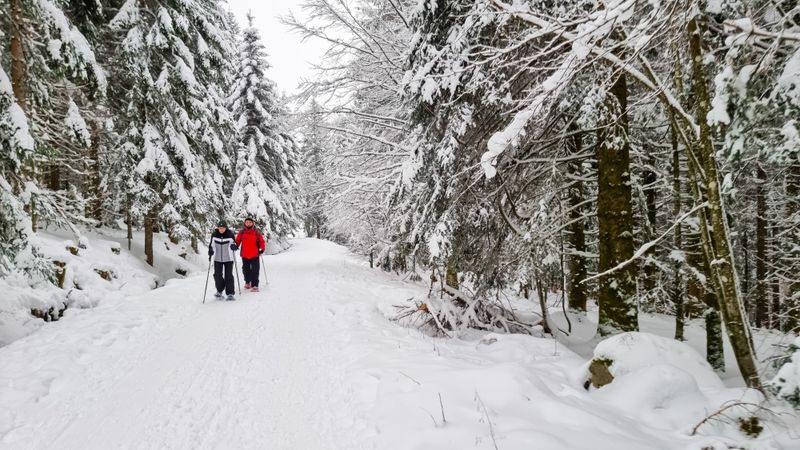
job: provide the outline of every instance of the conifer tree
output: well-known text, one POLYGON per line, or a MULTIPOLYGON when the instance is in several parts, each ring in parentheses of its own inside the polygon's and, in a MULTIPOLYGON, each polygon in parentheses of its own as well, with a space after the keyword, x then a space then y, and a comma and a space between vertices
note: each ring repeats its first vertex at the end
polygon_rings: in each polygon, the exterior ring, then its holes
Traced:
POLYGON ((236 217, 251 216, 268 231, 285 236, 297 226, 290 194, 296 183, 296 145, 289 135, 284 132, 284 112, 272 81, 267 77, 266 72, 270 67, 266 60, 266 54, 258 30, 252 25, 253 17, 248 13, 249 26, 244 29, 240 46, 238 66, 235 75, 232 92, 227 101, 237 127, 235 181, 231 197, 236 217))
POLYGON ((226 140, 232 125, 223 97, 224 88, 229 79, 233 40, 229 18, 216 0, 204 0, 144 2, 139 0, 127 0, 110 24, 120 39, 115 58, 111 63, 117 125, 121 135, 115 162, 116 176, 110 183, 120 195, 115 203, 124 207, 131 220, 142 220, 145 228, 145 252, 149 263, 153 263, 152 236, 154 229, 166 230, 173 241, 191 238, 195 240, 220 213, 225 204, 224 181, 231 168, 226 140))

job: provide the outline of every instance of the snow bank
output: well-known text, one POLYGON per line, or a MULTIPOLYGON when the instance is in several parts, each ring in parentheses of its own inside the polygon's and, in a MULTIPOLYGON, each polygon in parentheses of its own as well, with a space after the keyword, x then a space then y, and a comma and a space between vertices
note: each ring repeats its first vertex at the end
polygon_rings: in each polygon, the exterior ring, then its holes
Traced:
POLYGON ((630 332, 613 336, 600 342, 594 350, 594 359, 603 359, 612 361, 609 371, 615 379, 654 366, 668 365, 685 372, 694 380, 700 389, 719 389, 723 387, 723 383, 705 359, 687 344, 676 340, 652 334, 636 332, 630 332))
POLYGON ((31 281, 19 274, 0 279, 0 290, 3 294, 3 300, 0 304, 0 347, 8 344, 37 330, 45 324, 45 320, 57 319, 68 309, 80 309, 96 307, 101 301, 146 292, 162 285, 169 279, 183 276, 192 272, 205 271, 205 263, 184 247, 170 243, 165 236, 156 234, 154 244, 155 268, 145 264, 141 233, 136 234, 132 252, 127 251, 124 234, 122 230, 101 230, 88 232, 79 236, 61 231, 43 231, 35 236, 41 253, 54 262, 57 270, 63 270, 61 276, 57 272, 51 283, 39 283, 32 286, 31 281), (36 313, 40 319, 31 314, 36 313))

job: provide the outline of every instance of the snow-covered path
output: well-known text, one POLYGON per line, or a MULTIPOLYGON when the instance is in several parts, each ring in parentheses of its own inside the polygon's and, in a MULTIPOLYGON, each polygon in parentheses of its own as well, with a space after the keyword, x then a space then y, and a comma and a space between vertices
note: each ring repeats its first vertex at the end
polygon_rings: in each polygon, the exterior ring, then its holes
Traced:
POLYGON ((0 405, 17 407, 0 409, 0 448, 260 448, 291 449, 360 448, 351 415, 347 410, 343 347, 345 338, 334 325, 326 293, 336 274, 325 267, 343 263, 332 258, 331 244, 308 240, 298 242, 290 252, 266 258, 270 284, 259 293, 246 293, 236 302, 209 301, 200 305, 204 276, 176 281, 141 298, 106 304, 92 310, 76 311, 64 320, 0 350, 0 405))
MULTIPOLYGON (((287 252, 265 258, 270 284, 259 294, 248 293, 235 302, 201 301, 205 272, 136 297, 106 299, 97 308, 68 310, 65 318, 0 349, 0 449, 157 449, 380 450, 543 449, 642 450, 728 448, 743 440, 757 445, 730 426, 716 424, 704 427, 701 436, 688 433, 709 411, 732 399, 748 398, 741 388, 705 388, 675 366, 657 366, 596 391, 583 390, 587 360, 552 339, 464 330, 458 339, 432 338, 386 319, 408 297, 426 298, 425 284, 400 281, 395 275, 369 269, 365 262, 333 243, 301 238, 287 252)), ((778 441, 767 435, 758 441, 760 448, 800 448, 797 434, 786 430, 778 441)), ((792 418, 784 430, 796 429, 792 418)))

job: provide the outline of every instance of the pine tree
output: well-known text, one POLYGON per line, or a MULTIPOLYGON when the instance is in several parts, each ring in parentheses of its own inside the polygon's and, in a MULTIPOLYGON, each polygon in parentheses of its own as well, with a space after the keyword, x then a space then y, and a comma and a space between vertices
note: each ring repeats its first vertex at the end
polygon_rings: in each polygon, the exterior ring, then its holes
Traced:
POLYGON ((231 94, 228 100, 229 106, 237 126, 236 159, 236 178, 232 193, 233 212, 236 217, 251 216, 267 230, 280 236, 290 233, 297 225, 290 195, 296 183, 296 145, 289 135, 284 132, 283 111, 273 83, 265 74, 269 67, 259 33, 252 25, 253 16, 248 14, 249 25, 243 32, 238 64, 231 94))
POLYGON ((24 181, 20 174, 24 161, 30 157, 34 147, 34 141, 30 133, 27 119, 21 107, 16 103, 11 83, 5 71, 0 66, 0 275, 4 275, 17 267, 17 258, 30 248, 30 220, 18 195, 24 181))
POLYGON ((153 264, 152 233, 156 230, 166 230, 173 241, 192 239, 204 234, 210 222, 219 217, 226 205, 224 189, 226 175, 232 167, 226 144, 233 125, 223 100, 224 88, 229 79, 233 40, 229 18, 216 0, 168 0, 156 2, 127 0, 110 24, 121 42, 111 63, 114 107, 121 136, 116 159, 111 164, 117 174, 110 182, 118 196, 112 200, 134 220, 142 220, 145 228, 145 251, 149 263, 153 264))

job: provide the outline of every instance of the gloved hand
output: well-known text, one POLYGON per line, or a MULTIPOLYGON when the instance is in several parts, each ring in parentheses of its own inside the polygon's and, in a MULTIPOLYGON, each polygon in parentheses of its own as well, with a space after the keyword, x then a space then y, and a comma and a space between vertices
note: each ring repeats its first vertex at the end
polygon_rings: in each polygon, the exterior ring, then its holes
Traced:
POLYGON ((214 252, 212 248, 209 248, 208 251, 208 256, 211 257, 214 255, 214 252))
POLYGON ((230 247, 232 251, 237 251, 238 249, 237 245, 232 243, 230 247))
POLYGON ((259 255, 261 255, 265 252, 264 251, 263 249, 259 249, 259 255))

